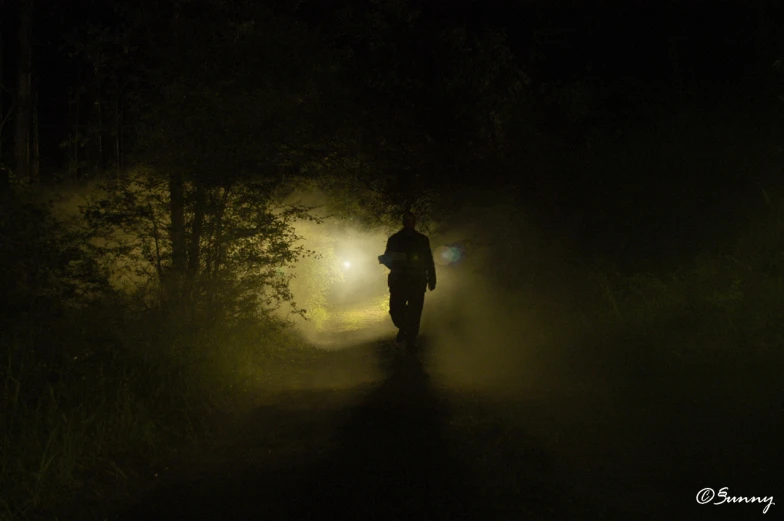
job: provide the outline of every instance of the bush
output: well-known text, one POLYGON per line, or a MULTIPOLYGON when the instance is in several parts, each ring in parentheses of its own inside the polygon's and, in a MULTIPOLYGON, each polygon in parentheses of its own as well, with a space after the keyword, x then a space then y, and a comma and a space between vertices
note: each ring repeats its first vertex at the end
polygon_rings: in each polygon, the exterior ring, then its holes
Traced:
POLYGON ((723 249, 708 251, 692 259, 684 259, 677 270, 620 274, 605 263, 595 263, 587 270, 594 285, 583 303, 580 315, 588 336, 596 347, 606 351, 599 356, 616 367, 604 369, 628 377, 628 386, 638 385, 644 377, 657 384, 651 390, 681 400, 702 396, 709 400, 719 400, 728 408, 733 401, 739 407, 757 406, 780 409, 780 370, 784 363, 784 327, 780 319, 784 312, 784 278, 776 267, 784 249, 781 239, 784 222, 772 207, 751 217, 734 237, 730 237, 723 249))
POLYGON ((22 202, 21 197, 3 208, 0 218, 0 282, 5 297, 0 323, 0 454, 0 517, 11 519, 46 517, 60 505, 72 502, 76 494, 101 501, 124 493, 136 475, 169 456, 182 443, 210 433, 208 422, 212 413, 243 397, 251 383, 258 383, 265 361, 293 345, 283 324, 272 319, 243 319, 207 326, 190 322, 149 303, 145 296, 114 291, 80 234, 54 219, 46 206, 22 202))

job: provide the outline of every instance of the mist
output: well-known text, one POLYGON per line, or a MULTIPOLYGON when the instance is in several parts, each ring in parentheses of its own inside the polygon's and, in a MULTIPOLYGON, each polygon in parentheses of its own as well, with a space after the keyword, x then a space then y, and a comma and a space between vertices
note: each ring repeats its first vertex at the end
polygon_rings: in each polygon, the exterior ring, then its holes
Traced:
MULTIPOLYGON (((604 266, 584 254, 568 231, 551 227, 506 195, 474 192, 462 200, 459 209, 440 219, 437 215, 424 224, 436 260, 437 290, 426 293, 420 336, 425 346, 423 362, 439 392, 480 400, 551 454, 552 478, 576 490, 641 515, 667 499, 670 489, 698 477, 686 467, 670 487, 661 487, 662 476, 672 471, 674 454, 681 453, 707 459, 725 444, 735 446, 749 439, 733 418, 761 415, 759 425, 770 425, 777 407, 776 370, 765 370, 753 361, 739 369, 748 379, 756 371, 756 388, 739 385, 729 365, 714 365, 713 374, 696 368, 706 363, 706 353, 684 355, 678 345, 694 333, 679 325, 683 338, 671 335, 675 317, 664 299, 658 304, 663 311, 651 308, 613 288, 604 266), (617 473, 635 473, 646 476, 625 484, 618 483, 617 473), (718 424, 726 426, 707 441, 699 433, 718 424), (620 320, 613 308, 616 297, 627 302, 620 320), (725 420, 718 408, 730 415, 725 420), (605 291, 619 292, 615 297, 605 291)), ((308 341, 322 349, 353 349, 359 353, 371 344, 391 344, 395 333, 388 312, 387 270, 375 261, 395 227, 368 229, 351 221, 332 218, 323 223, 297 226, 305 244, 318 249, 318 237, 329 237, 331 248, 320 251, 335 275, 323 294, 328 317, 353 309, 355 321, 326 320, 329 326, 318 328, 310 322, 297 322, 308 341), (341 267, 348 260, 369 269, 360 278, 341 267)), ((351 372, 355 383, 384 380, 376 355, 355 358, 351 372)), ((293 283, 295 296, 308 294, 307 276, 302 269, 293 283)), ((324 195, 304 197, 330 208, 324 195)), ((753 458, 751 447, 732 459, 753 458)))
POLYGON ((0 520, 177 519, 581 520, 746 519, 781 501, 784 424, 783 118, 784 3, 780 0, 640 8, 627 2, 561 3, 544 2, 296 1, 163 0, 141 9, 138 0, 116 0, 85 10, 71 2, 0 1, 0 473, 0 520), (420 236, 406 230, 383 259, 388 239, 412 221, 431 245, 435 278, 420 236), (722 486, 746 501, 713 502, 722 486))
MULTIPOLYGON (((429 237, 436 264, 437 289, 426 294, 420 334, 428 346, 426 364, 443 386, 464 392, 483 393, 495 399, 524 393, 530 397, 551 394, 553 387, 576 381, 568 361, 576 355, 581 329, 563 326, 574 322, 580 291, 587 283, 577 275, 579 253, 564 234, 544 232, 519 204, 502 195, 487 193, 461 204, 459 211, 421 223, 429 237)), ((302 259, 294 269, 291 285, 295 302, 306 308, 305 319, 297 317, 293 324, 310 343, 323 349, 357 348, 370 342, 391 342, 396 331, 389 316, 388 270, 375 259, 384 252, 387 238, 400 227, 367 228, 350 219, 329 218, 331 202, 321 193, 297 193, 290 198, 319 208, 323 223, 300 222, 295 227, 305 249, 314 251, 318 257, 302 259)), ((578 376, 583 382, 597 377, 585 373, 578 376)))
MULTIPOLYGON (((667 273, 620 275, 580 249, 580 241, 566 228, 556 227, 509 195, 488 190, 451 194, 442 204, 451 211, 430 211, 417 228, 428 235, 436 264, 437 288, 426 293, 421 329, 422 363, 432 382, 432 393, 456 401, 480 402, 483 410, 503 419, 505 430, 548 454, 548 479, 626 511, 649 512, 676 487, 699 479, 698 472, 683 466, 680 479, 663 488, 660 483, 676 464, 673 454, 688 454, 707 462, 725 446, 747 445, 754 431, 764 438, 775 423, 779 402, 777 366, 751 354, 744 361, 720 359, 705 351, 688 352, 687 344, 705 328, 678 300, 712 298, 710 291, 689 284, 722 285, 721 280, 695 279, 704 268, 697 264, 692 275, 667 280, 667 273), (619 483, 618 474, 645 474, 633 482, 619 483), (707 442, 701 433, 722 425, 707 442), (742 421, 755 428, 747 432, 742 421), (755 386, 743 384, 753 377, 755 386)), ((277 203, 310 207, 309 218, 293 221, 294 246, 302 248, 297 261, 284 269, 292 295, 292 306, 279 306, 276 312, 306 348, 314 348, 324 357, 318 366, 295 376, 279 376, 275 385, 263 384, 264 392, 350 393, 341 404, 359 403, 366 390, 385 385, 391 374, 384 354, 397 332, 389 317, 388 269, 378 262, 388 239, 400 226, 378 226, 342 210, 344 203, 316 190, 294 192, 277 203)), ((98 183, 71 188, 59 187, 53 213, 63 223, 79 218, 81 206, 107 195, 98 183)), ((116 287, 131 293, 151 281, 155 273, 139 270, 139 246, 130 257, 111 265, 116 287)), ((755 450, 748 445, 732 459, 739 472, 752 476, 741 460, 755 458, 755 450)), ((266 368, 252 355, 246 363, 254 380, 266 368)), ((712 471, 727 477, 725 466, 716 465, 712 471)), ((749 222, 767 219, 756 212, 749 222)))

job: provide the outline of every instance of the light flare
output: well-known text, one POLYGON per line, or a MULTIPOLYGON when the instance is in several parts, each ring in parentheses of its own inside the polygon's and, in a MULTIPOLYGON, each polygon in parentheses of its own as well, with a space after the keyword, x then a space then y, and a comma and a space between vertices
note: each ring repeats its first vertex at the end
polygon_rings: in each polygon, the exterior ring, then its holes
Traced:
POLYGON ((442 266, 450 265, 458 263, 463 259, 464 253, 462 247, 455 245, 443 245, 438 247, 434 253, 434 261, 438 264, 442 266))

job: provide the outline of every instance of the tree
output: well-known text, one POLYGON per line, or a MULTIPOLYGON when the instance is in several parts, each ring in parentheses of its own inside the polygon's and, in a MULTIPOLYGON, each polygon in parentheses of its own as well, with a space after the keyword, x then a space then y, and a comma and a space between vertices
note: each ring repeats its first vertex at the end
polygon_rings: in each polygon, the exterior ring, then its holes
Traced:
POLYGON ((147 266, 139 275, 143 280, 157 280, 163 305, 193 313, 228 316, 275 307, 291 299, 286 276, 279 271, 303 254, 291 225, 294 219, 310 219, 305 207, 279 204, 296 179, 310 176, 310 165, 324 159, 342 122, 335 108, 344 98, 335 77, 341 54, 324 47, 308 26, 286 16, 275 16, 253 5, 238 8, 234 3, 209 0, 183 3, 170 17, 176 28, 148 62, 146 81, 151 87, 142 93, 143 118, 137 128, 138 151, 134 169, 107 185, 108 197, 90 206, 88 213, 92 227, 108 238, 122 229, 125 239, 106 251, 128 258, 133 266, 147 266))
POLYGON ((497 183, 501 176, 501 156, 514 146, 512 123, 524 109, 528 78, 508 46, 503 32, 488 26, 472 27, 464 20, 446 18, 429 11, 429 7, 405 0, 377 0, 363 4, 349 3, 336 18, 324 23, 333 41, 351 49, 351 61, 345 65, 343 79, 352 91, 357 116, 354 140, 347 143, 345 154, 336 165, 348 165, 357 186, 375 192, 378 210, 395 217, 404 209, 413 209, 425 217, 446 209, 435 207, 441 193, 465 189, 465 182, 481 172, 484 180, 497 183))
MULTIPOLYGON (((6 96, 11 94, 10 90, 4 85, 5 71, 4 55, 5 49, 5 35, 2 26, 0 26, 0 168, 3 164, 3 154, 4 150, 3 133, 6 124, 10 119, 13 113, 13 105, 6 108, 6 96)), ((0 0, 0 14, 5 6, 4 0, 0 0)), ((6 183, 8 179, 4 179, 3 182, 6 183)))
MULTIPOLYGON (((237 27, 231 27, 231 21, 214 28, 212 20, 226 20, 223 12, 212 18, 210 25, 199 15, 182 15, 176 10, 172 16, 173 42, 154 71, 153 81, 160 87, 162 95, 149 101, 153 110, 147 113, 147 130, 144 161, 167 175, 170 211, 171 274, 172 295, 186 292, 186 281, 198 271, 202 228, 206 199, 205 188, 222 186, 229 190, 236 184, 241 169, 253 159, 249 157, 248 137, 233 132, 233 126, 245 124, 243 130, 257 130, 248 127, 249 121, 240 122, 246 109, 254 118, 262 114, 247 105, 238 104, 250 102, 252 85, 244 78, 237 78, 237 71, 225 70, 222 60, 226 57, 232 66, 241 60, 232 40, 223 40, 219 30, 234 30, 238 37, 237 27), (186 199, 195 203, 192 223, 186 223, 186 199), (234 93, 226 89, 239 79, 239 84, 234 93), (186 194, 186 177, 195 190, 186 194), (185 225, 190 224, 190 239, 185 225)), ((222 5, 206 2, 202 6, 209 10, 221 10, 222 5)))
POLYGON ((138 93, 138 86, 142 79, 144 69, 149 66, 154 43, 149 32, 152 21, 131 10, 134 6, 119 2, 112 2, 110 11, 95 19, 80 19, 71 23, 62 49, 73 71, 68 99, 69 109, 69 134, 62 147, 68 149, 70 175, 76 177, 85 173, 92 176, 103 176, 111 169, 117 177, 125 164, 127 130, 125 121, 138 93))
POLYGON ((30 179, 31 173, 32 92, 31 82, 32 74, 32 36, 33 14, 33 0, 19 0, 17 4, 18 14, 18 56, 14 144, 15 174, 21 178, 30 179))

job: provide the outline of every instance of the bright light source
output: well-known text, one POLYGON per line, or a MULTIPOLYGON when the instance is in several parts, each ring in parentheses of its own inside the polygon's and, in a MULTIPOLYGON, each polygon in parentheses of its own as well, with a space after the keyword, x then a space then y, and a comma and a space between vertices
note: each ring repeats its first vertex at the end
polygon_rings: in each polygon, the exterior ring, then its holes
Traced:
POLYGON ((351 267, 351 263, 349 261, 345 261, 343 264, 343 265, 345 268, 349 268, 351 267))

